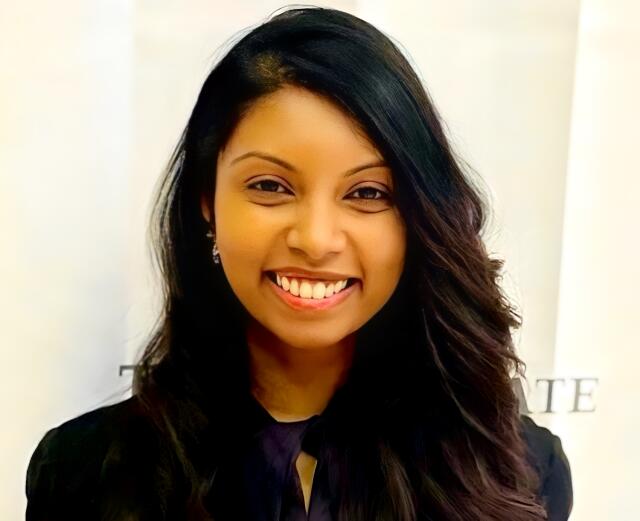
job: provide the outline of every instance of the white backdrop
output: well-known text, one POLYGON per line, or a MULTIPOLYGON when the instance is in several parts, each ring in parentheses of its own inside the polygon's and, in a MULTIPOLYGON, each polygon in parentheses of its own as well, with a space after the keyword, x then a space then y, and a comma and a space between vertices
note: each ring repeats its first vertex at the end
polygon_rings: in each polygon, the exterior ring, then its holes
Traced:
MULTIPOLYGON (((344 1, 315 3, 343 9, 369 20, 398 41, 418 69, 442 114, 456 147, 492 189, 495 216, 486 239, 492 252, 506 259, 505 286, 525 318, 517 340, 520 354, 528 364, 527 403, 535 420, 560 435, 572 466, 575 497, 572 521, 637 520, 635 469, 640 468, 638 363, 640 266, 639 226, 640 181, 637 165, 640 76, 640 3, 630 0, 529 0, 511 3, 500 0, 344 1)), ((66 0, 58 2, 5 0, 0 3, 0 293, 1 394, 7 418, 0 434, 2 453, 0 519, 20 519, 25 515, 24 479, 29 456, 47 429, 90 409, 128 397, 129 373, 119 374, 119 365, 132 363, 152 325, 159 304, 144 235, 153 187, 187 118, 219 46, 238 31, 256 23, 284 3, 268 1, 220 2, 200 0, 66 0)))

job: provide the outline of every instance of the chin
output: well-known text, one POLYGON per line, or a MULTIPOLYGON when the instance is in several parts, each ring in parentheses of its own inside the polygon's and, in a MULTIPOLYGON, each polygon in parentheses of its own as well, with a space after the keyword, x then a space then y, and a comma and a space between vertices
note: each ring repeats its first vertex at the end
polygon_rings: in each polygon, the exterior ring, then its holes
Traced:
POLYGON ((312 331, 308 330, 300 335, 277 335, 280 341, 293 348, 308 351, 319 351, 332 348, 337 347, 341 344, 347 345, 350 336, 347 332, 344 336, 327 335, 325 336, 319 335, 312 331))
POLYGON ((307 337, 303 339, 296 338, 288 339, 283 339, 283 342, 296 349, 308 351, 318 351, 327 349, 340 343, 341 339, 332 338, 328 339, 315 338, 310 341, 307 335, 307 337))

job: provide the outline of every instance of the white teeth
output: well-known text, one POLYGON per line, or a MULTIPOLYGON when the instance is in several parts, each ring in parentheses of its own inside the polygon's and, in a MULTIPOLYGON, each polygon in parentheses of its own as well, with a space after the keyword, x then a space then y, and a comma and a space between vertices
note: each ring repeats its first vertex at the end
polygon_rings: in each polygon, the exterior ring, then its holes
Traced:
POLYGON ((276 277, 278 285, 295 296, 308 299, 321 299, 329 297, 339 292, 346 287, 348 280, 339 281, 328 283, 318 281, 304 280, 299 280, 295 278, 289 278, 276 273, 276 277))
POLYGON ((305 281, 302 281, 300 285, 300 292, 299 296, 302 298, 311 298, 312 296, 312 289, 311 284, 305 281))
POLYGON ((325 296, 325 292, 326 286, 321 282, 317 282, 313 287, 313 291, 312 295, 314 299, 323 299, 325 296))

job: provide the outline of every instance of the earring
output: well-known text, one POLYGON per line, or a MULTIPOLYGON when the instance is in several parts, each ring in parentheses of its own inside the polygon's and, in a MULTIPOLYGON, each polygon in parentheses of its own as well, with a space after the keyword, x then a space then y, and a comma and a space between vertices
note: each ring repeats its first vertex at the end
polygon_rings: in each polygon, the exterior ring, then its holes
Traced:
POLYGON ((219 251, 216 242, 215 238, 215 234, 213 234, 211 230, 209 230, 206 235, 209 238, 213 238, 212 257, 215 264, 220 264, 220 260, 219 251))

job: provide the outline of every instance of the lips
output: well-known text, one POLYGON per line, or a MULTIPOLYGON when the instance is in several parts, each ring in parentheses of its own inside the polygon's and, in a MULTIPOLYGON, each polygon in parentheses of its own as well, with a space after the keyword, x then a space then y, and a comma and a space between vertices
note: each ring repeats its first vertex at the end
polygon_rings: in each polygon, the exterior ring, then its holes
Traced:
POLYGON ((291 267, 275 267, 266 271, 277 273, 281 277, 293 278, 310 280, 327 282, 329 283, 349 279, 350 275, 346 273, 341 273, 329 271, 317 270, 309 270, 301 268, 291 267))
POLYGON ((282 274, 271 271, 265 272, 269 278, 285 291, 290 291, 292 295, 304 298, 319 298, 328 297, 349 287, 359 279, 353 277, 340 280, 322 280, 303 277, 280 276, 282 274))
POLYGON ((291 308, 298 311, 307 311, 311 312, 327 310, 338 306, 348 298, 353 292, 357 290, 355 283, 358 279, 347 280, 350 282, 345 288, 329 297, 317 298, 303 298, 296 296, 280 287, 267 271, 265 272, 270 283, 269 285, 280 299, 291 308))

